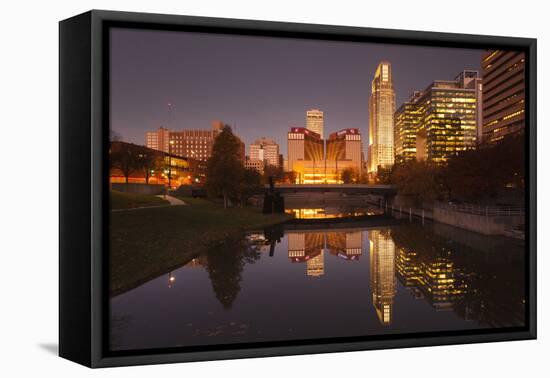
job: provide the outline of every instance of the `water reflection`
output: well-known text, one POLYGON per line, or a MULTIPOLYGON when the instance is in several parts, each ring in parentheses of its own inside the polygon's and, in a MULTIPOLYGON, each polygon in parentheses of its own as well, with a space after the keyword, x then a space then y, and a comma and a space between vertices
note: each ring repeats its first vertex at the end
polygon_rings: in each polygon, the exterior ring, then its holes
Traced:
POLYGON ((285 210, 286 213, 292 215, 297 219, 329 219, 349 217, 362 217, 370 215, 380 214, 382 210, 360 206, 325 206, 318 205, 308 208, 290 208, 285 210))
POLYGON ((444 227, 403 224, 384 228, 345 225, 346 228, 293 229, 273 228, 239 237, 233 237, 213 247, 181 268, 112 299, 111 304, 111 345, 113 349, 148 348, 325 337, 332 337, 519 326, 524 325, 525 303, 524 272, 524 245, 510 239, 485 237, 444 227))
POLYGON ((378 230, 369 232, 370 258, 370 274, 372 293, 372 302, 379 320, 382 324, 387 325, 391 323, 392 317, 391 313, 394 297, 396 293, 395 262, 395 244, 391 238, 388 230, 381 231, 378 230))

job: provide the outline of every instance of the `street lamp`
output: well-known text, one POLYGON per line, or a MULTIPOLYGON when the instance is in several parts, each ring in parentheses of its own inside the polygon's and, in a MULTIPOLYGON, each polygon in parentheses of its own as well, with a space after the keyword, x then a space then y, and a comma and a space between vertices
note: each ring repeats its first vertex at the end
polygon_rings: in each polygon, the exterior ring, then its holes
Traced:
POLYGON ((174 140, 170 140, 169 143, 168 154, 169 152, 169 157, 168 182, 168 190, 172 189, 171 188, 171 148, 174 143, 174 140))

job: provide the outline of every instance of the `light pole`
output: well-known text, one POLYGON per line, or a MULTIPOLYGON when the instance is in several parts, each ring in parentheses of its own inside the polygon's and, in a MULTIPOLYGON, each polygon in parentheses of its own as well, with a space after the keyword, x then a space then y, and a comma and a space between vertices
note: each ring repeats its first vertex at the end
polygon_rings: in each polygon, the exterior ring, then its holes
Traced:
POLYGON ((174 140, 170 140, 169 143, 168 154, 169 152, 169 159, 168 178, 168 190, 172 189, 171 188, 171 152, 171 148, 174 143, 174 140))

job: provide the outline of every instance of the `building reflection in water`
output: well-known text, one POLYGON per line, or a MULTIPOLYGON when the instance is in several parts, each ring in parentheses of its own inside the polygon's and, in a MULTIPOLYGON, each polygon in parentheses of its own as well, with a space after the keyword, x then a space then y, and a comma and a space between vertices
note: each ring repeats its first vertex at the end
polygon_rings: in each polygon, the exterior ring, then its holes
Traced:
MULTIPOLYGON (((461 246, 457 243, 448 243, 446 239, 413 226, 369 231, 350 229, 323 231, 284 231, 288 244, 288 259, 293 263, 305 263, 305 272, 308 277, 322 277, 327 274, 325 259, 335 258, 351 261, 358 261, 363 253, 364 237, 368 235, 370 270, 369 274, 373 306, 381 325, 388 326, 394 321, 394 305, 397 289, 397 280, 417 299, 426 301, 437 311, 452 311, 464 319, 481 321, 492 326, 507 326, 524 324, 525 293, 523 283, 522 270, 516 267, 523 265, 523 258, 499 249, 496 254, 487 254, 461 246)), ((280 242, 278 234, 273 238, 258 233, 248 235, 247 247, 226 245, 223 249, 227 252, 217 251, 194 258, 185 266, 190 267, 201 267, 207 270, 217 297, 226 308, 230 307, 240 289, 241 270, 244 264, 251 263, 260 258, 260 254, 272 255, 274 244, 280 242)), ((171 271, 168 275, 168 287, 173 287, 176 278, 171 271)))
POLYGON ((383 325, 387 325, 391 324, 392 318, 392 309, 396 290, 395 265, 395 245, 388 231, 382 230, 369 231, 370 259, 370 275, 372 294, 372 301, 379 320, 383 325))
POLYGON ((306 274, 311 277, 319 277, 325 274, 325 251, 339 258, 347 260, 358 260, 362 252, 362 231, 349 232, 343 231, 336 231, 334 232, 291 232, 287 234, 288 240, 288 257, 292 263, 306 262, 307 265, 306 274))

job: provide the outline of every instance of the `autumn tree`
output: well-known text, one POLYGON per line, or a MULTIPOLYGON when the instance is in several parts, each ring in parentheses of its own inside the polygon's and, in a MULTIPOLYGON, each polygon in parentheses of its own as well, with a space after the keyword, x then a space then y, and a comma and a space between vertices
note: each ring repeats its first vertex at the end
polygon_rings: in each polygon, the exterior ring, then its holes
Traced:
POLYGON ((340 175, 340 181, 341 179, 344 184, 353 184, 359 181, 359 172, 352 168, 345 168, 340 175))
POLYGON ((464 151, 455 156, 449 158, 442 172, 443 185, 448 193, 449 198, 473 202, 478 202, 484 199, 498 196, 500 192, 506 188, 524 189, 525 154, 524 139, 523 133, 513 135, 509 135, 498 143, 481 145, 478 149, 464 151))
POLYGON ((242 181, 244 174, 244 168, 242 158, 240 155, 241 147, 240 141, 233 133, 229 125, 225 125, 221 132, 216 138, 212 150, 212 155, 207 162, 207 171, 206 188, 210 196, 223 196, 224 208, 228 207, 230 199, 240 198, 242 181))
POLYGON ((402 163, 395 164, 389 176, 389 182, 397 187, 398 192, 403 195, 414 197, 418 205, 420 206, 426 202, 430 202, 436 199, 439 193, 440 185, 438 181, 439 175, 439 168, 434 164, 428 162, 412 160, 402 163))

